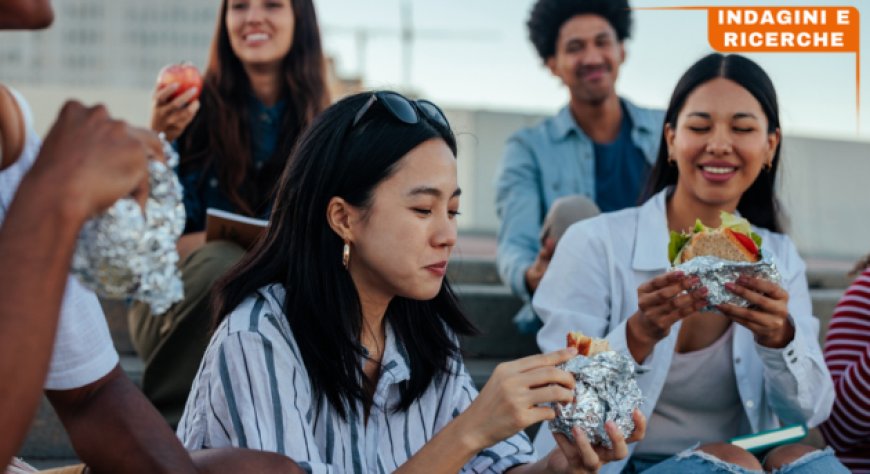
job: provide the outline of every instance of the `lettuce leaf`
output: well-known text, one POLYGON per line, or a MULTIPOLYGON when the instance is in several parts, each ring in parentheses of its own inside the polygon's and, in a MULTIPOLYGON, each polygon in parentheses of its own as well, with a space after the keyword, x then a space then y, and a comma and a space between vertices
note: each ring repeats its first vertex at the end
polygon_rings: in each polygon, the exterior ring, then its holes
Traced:
POLYGON ((729 228, 734 231, 745 235, 749 235, 752 233, 749 221, 747 219, 739 217, 724 211, 720 211, 720 217, 721 223, 720 228, 729 228))
POLYGON ((750 231, 749 233, 749 237, 754 241, 758 249, 761 249, 762 243, 762 237, 754 232, 750 231))
POLYGON ((686 234, 680 233, 674 231, 670 231, 670 240, 668 248, 668 254, 669 262, 673 263, 680 251, 686 243, 690 240, 691 236, 686 234))

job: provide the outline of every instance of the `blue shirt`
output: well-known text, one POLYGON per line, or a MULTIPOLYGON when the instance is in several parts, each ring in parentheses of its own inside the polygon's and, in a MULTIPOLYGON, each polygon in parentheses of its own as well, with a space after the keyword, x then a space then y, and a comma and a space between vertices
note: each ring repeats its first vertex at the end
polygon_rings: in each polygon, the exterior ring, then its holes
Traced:
MULTIPOLYGON (((533 263, 540 248, 539 237, 544 218, 555 200, 568 195, 582 195, 594 200, 597 194, 596 165, 593 142, 578 125, 566 105, 556 116, 545 119, 538 125, 522 129, 509 138, 501 164, 496 176, 496 209, 501 221, 498 233, 497 265, 502 279, 525 304, 514 321, 522 325, 537 321, 529 305, 530 295, 525 283, 524 272, 533 263)), ((638 107, 625 99, 620 99, 631 123, 630 142, 639 149, 649 165, 654 163, 661 136, 664 116, 662 111, 638 107)), ((635 195, 630 198, 635 201, 639 196, 635 195)))
MULTIPOLYGON (((183 201, 187 215, 184 234, 205 230, 206 209, 211 208, 237 213, 242 213, 220 189, 218 178, 213 168, 208 168, 203 177, 203 170, 191 170, 185 173, 176 172, 183 187, 183 201)), ((252 95, 248 103, 250 119, 251 156, 255 173, 269 161, 276 147, 287 102, 283 100, 270 107, 266 106, 252 95)), ((271 204, 257 217, 268 220, 271 209, 271 204)))
POLYGON ((631 133, 632 127, 631 120, 627 112, 623 111, 623 115, 618 136, 614 141, 604 144, 593 142, 593 147, 595 159, 595 201, 602 212, 610 212, 636 206, 651 167, 643 153, 631 140, 631 133))

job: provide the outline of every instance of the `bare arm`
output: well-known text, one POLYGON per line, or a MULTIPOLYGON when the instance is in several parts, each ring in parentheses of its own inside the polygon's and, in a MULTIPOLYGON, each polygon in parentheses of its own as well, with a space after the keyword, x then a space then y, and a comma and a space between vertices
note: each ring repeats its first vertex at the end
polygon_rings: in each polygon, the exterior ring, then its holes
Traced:
POLYGON ((161 150, 159 141, 154 137, 137 136, 126 124, 111 119, 103 107, 86 108, 77 102, 69 102, 64 107, 46 139, 33 167, 22 181, 8 211, 0 233, 0 380, 6 381, 0 388, 0 424, 4 429, 0 442, 0 463, 6 465, 21 443, 39 400, 39 393, 44 382, 57 326, 57 321, 76 237, 83 222, 92 215, 106 208, 119 198, 134 192, 140 197, 147 193, 147 156, 151 149, 161 150))
POLYGON ((0 387, 0 424, 3 428, 3 434, 0 438, 0 465, 6 465, 21 444, 37 407, 47 371, 56 330, 57 322, 79 220, 56 205, 58 197, 51 188, 37 178, 25 178, 0 230, 0 260, 3 264, 0 273, 0 365, 0 379, 5 381, 0 387), (14 356, 27 353, 27 357, 14 356))
POLYGON ((167 472, 180 473, 195 472, 192 461, 171 429, 144 396, 126 376, 118 365, 111 372, 96 382, 77 389, 45 392, 64 425, 78 455, 94 472, 156 473, 167 472))

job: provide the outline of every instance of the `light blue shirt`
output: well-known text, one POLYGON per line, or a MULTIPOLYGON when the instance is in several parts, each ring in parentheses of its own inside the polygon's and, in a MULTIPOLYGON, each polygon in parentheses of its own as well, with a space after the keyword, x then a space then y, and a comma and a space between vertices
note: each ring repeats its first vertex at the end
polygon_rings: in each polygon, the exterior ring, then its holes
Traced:
MULTIPOLYGON (((563 348, 567 331, 579 331, 594 337, 606 338, 615 351, 627 351, 626 322, 638 309, 637 286, 669 270, 667 255, 669 235, 665 205, 667 189, 651 198, 641 206, 599 216, 574 224, 561 239, 550 265, 533 298, 534 308, 544 324, 538 334, 538 345, 544 352, 563 348)), ((804 423, 812 427, 828 418, 834 399, 833 385, 818 342, 819 321, 813 316, 804 263, 788 236, 753 227, 763 240, 763 251, 772 257, 782 277, 781 286, 789 293, 788 310, 795 328, 794 339, 783 349, 771 349, 756 344, 752 332, 740 325, 735 325, 732 344, 733 366, 740 400, 749 425, 741 427, 741 435, 777 427, 782 423, 804 423)), ((643 363, 649 370, 637 378, 645 401, 641 408, 648 420, 658 400, 669 372, 681 323, 677 322, 671 329, 669 335, 657 343, 652 352, 643 363)), ((535 442, 536 449, 540 450, 556 443, 543 427, 535 442)), ((619 472, 624 461, 606 465, 602 472, 619 472)))
MULTIPOLYGON (((525 304, 514 320, 520 325, 536 320, 529 306, 530 295, 525 283, 524 273, 534 261, 540 249, 540 233, 545 216, 556 199, 571 195, 583 195, 594 201, 596 197, 594 142, 578 126, 567 105, 558 114, 543 121, 538 125, 520 130, 508 140, 504 156, 496 177, 496 209, 501 221, 498 233, 497 265, 502 279, 525 304)), ((627 111, 632 125, 631 140, 650 164, 654 163, 660 140, 663 123, 663 112, 639 107, 625 99, 621 99, 623 110, 627 111)))
MULTIPOLYGON (((243 302, 217 327, 193 384, 177 433, 188 450, 233 446, 275 452, 289 456, 309 473, 391 473, 410 458, 451 421, 467 408, 478 393, 460 357, 449 360, 448 373, 436 376, 424 393, 406 411, 396 411, 402 384, 411 378, 408 356, 388 324, 381 372, 367 422, 361 417, 362 405, 342 419, 325 400, 318 404, 292 331, 283 313, 284 289, 279 285, 269 285, 243 302)), ((477 454, 460 472, 500 473, 516 465, 536 460, 529 440, 522 431, 477 454)))

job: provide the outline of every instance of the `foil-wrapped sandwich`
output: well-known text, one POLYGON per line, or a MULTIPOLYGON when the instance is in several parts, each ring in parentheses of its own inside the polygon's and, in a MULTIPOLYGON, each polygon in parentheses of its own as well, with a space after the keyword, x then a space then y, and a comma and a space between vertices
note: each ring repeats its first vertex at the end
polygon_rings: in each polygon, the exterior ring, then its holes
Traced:
POLYGON ((747 220, 723 211, 720 213, 721 225, 716 228, 705 227, 698 219, 690 232, 678 233, 672 231, 670 235, 669 258, 674 270, 680 270, 687 274, 699 277, 701 286, 707 287, 708 293, 707 298, 709 305, 703 311, 718 311, 714 306, 724 303, 745 307, 750 306, 746 300, 732 293, 725 288, 725 283, 734 282, 741 275, 765 279, 778 284, 781 280, 780 274, 771 258, 762 252, 762 238, 751 230, 750 224, 747 220))
POLYGON ((183 288, 177 264, 178 260, 176 241, 183 230, 185 219, 181 186, 171 167, 176 166, 179 156, 161 135, 167 164, 152 159, 149 164, 149 194, 144 210, 131 198, 120 199, 104 213, 86 222, 79 235, 72 265, 72 271, 84 285, 104 297, 119 299, 132 298, 149 304, 153 314, 161 314, 183 297, 183 288))
POLYGON ((567 346, 578 349, 578 355, 558 367, 573 374, 575 379, 574 398, 570 403, 555 403, 556 418, 550 423, 551 430, 565 435, 573 440, 572 428, 577 427, 583 431, 591 444, 612 448, 612 443, 605 430, 605 423, 610 420, 614 422, 625 438, 629 438, 636 428, 632 415, 634 410, 639 407, 642 401, 642 394, 636 380, 636 364, 630 355, 611 350, 606 340, 587 337, 579 332, 570 332, 567 336, 567 346))

